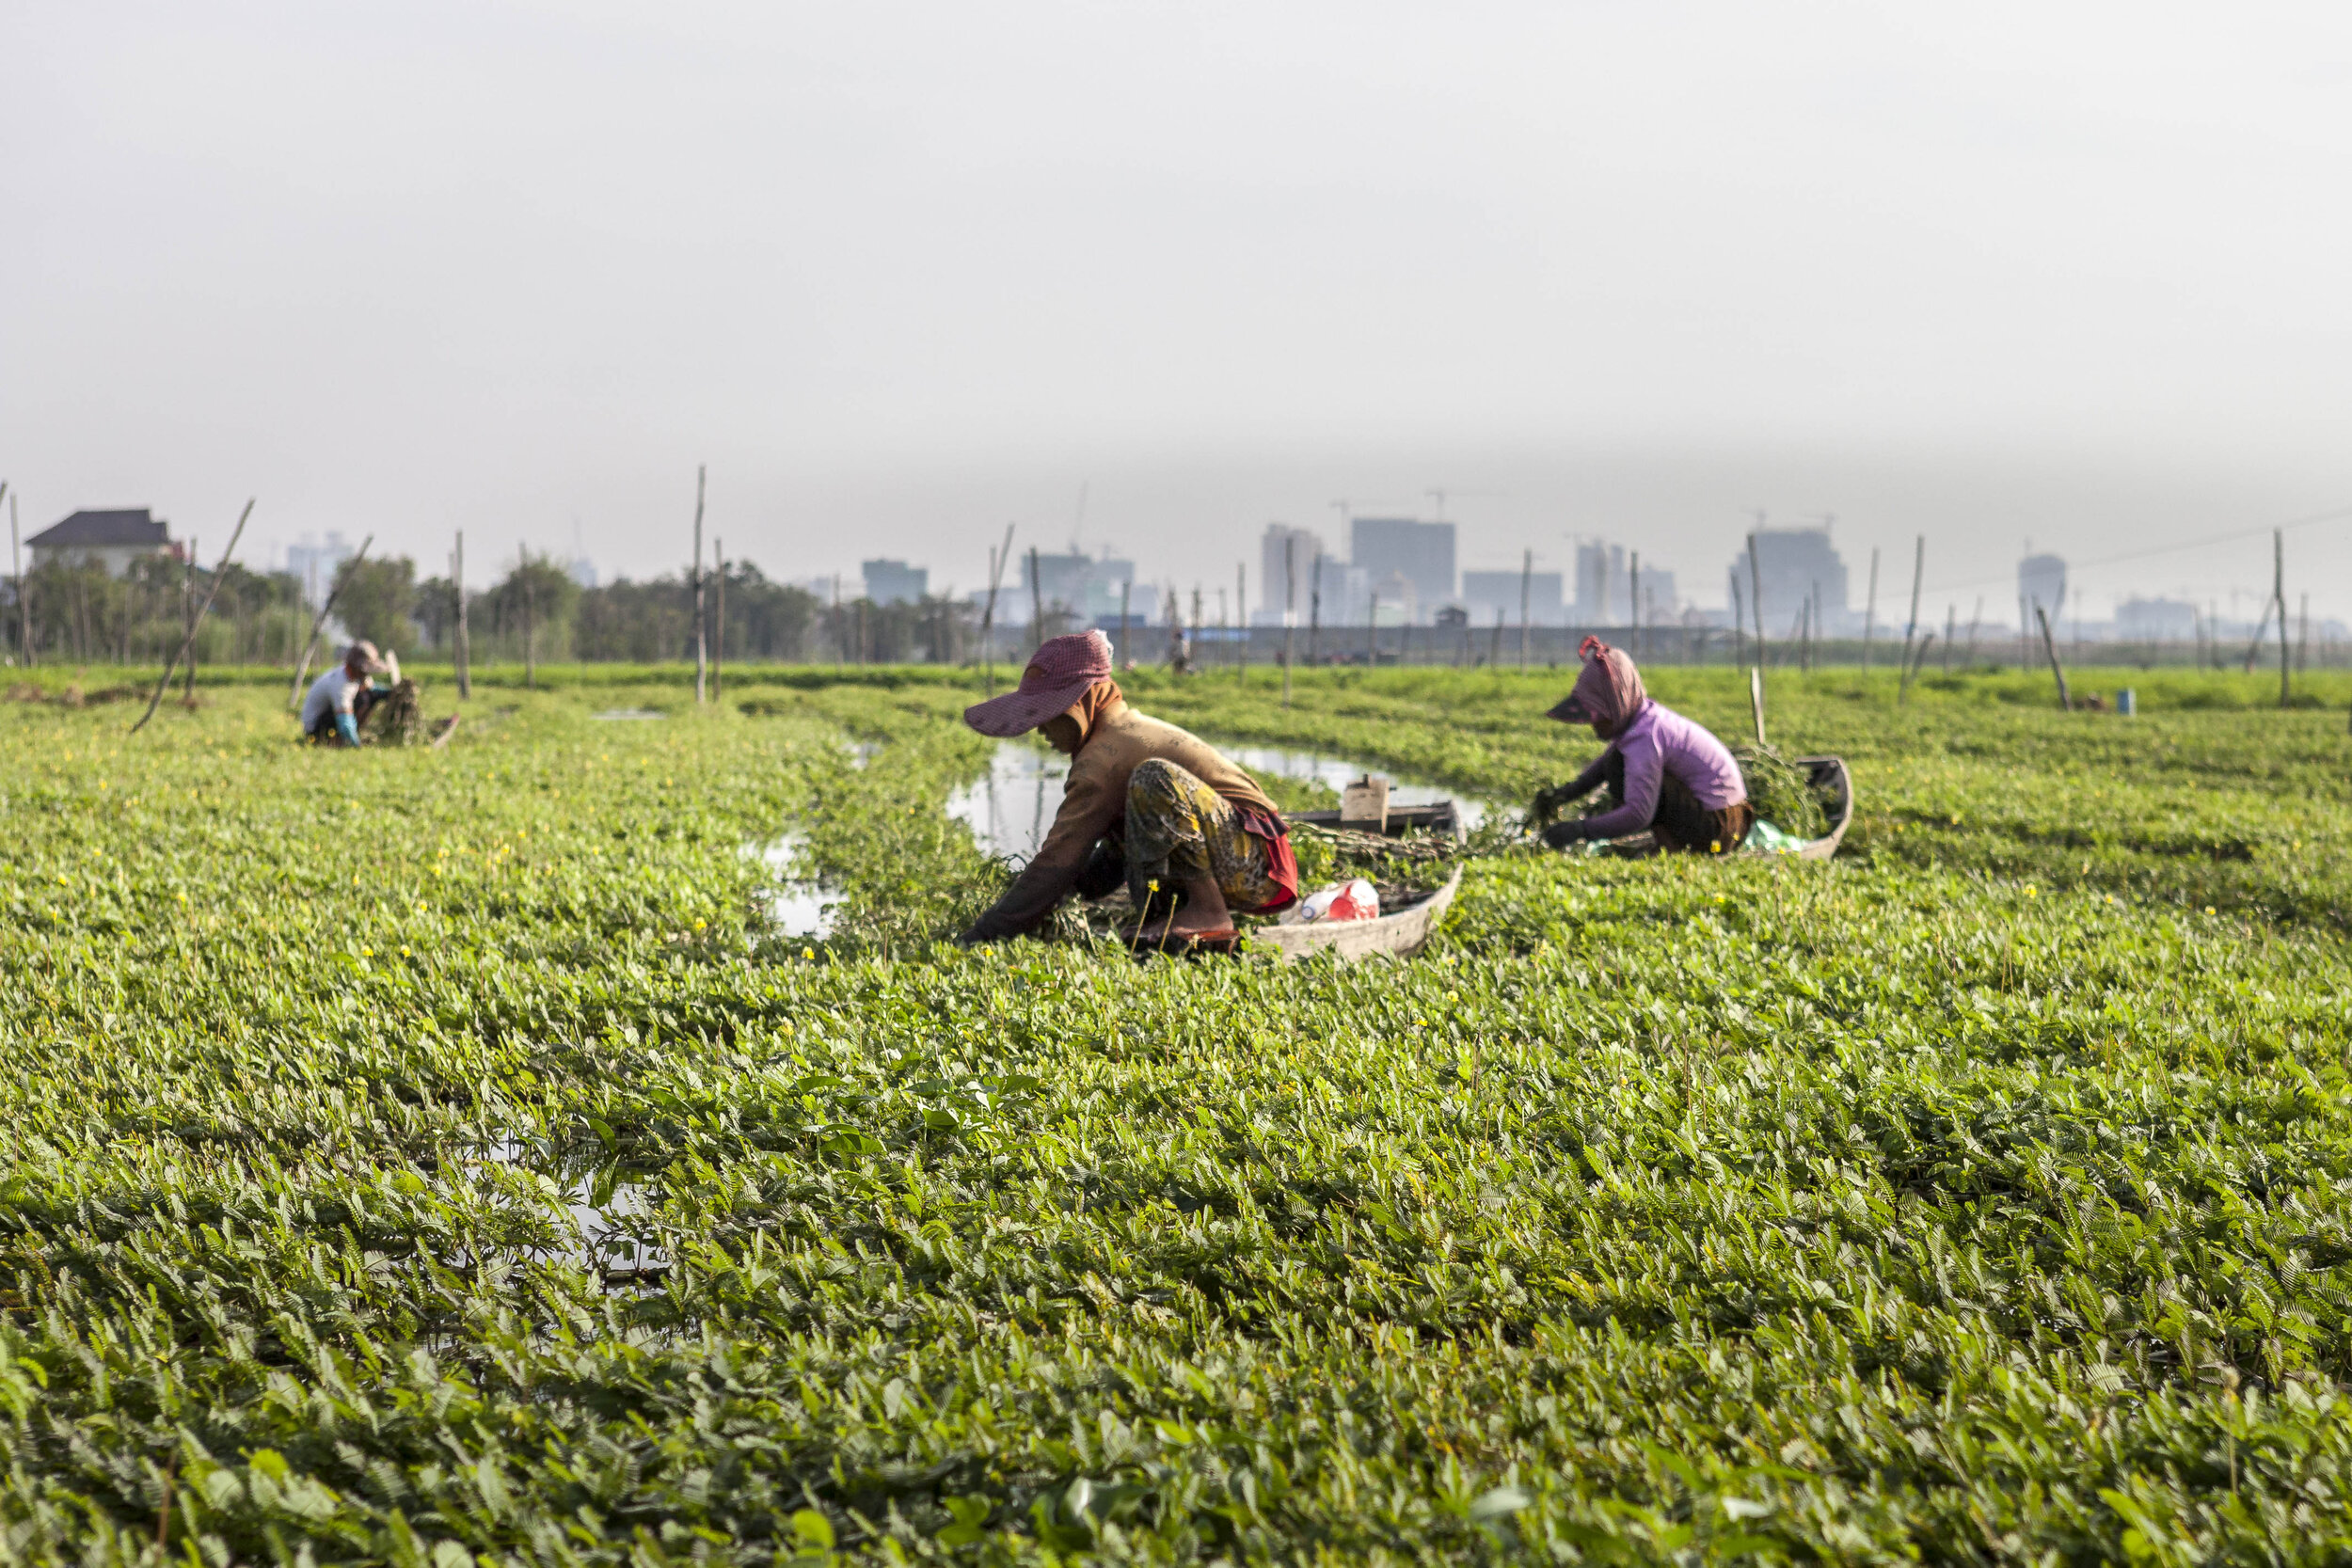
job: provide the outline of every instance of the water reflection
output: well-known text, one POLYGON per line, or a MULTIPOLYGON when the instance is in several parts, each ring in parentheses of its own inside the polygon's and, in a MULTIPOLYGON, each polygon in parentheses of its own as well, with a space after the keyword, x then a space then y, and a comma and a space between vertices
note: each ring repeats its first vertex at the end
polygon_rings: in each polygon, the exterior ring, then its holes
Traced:
POLYGON ((1028 859, 1044 840, 1061 800, 1069 770, 1069 759, 1055 752, 1016 740, 999 742, 984 776, 949 795, 946 814, 969 826, 981 847, 990 853, 1028 859))
POLYGON ((753 848, 777 879, 762 893, 770 920, 780 935, 821 940, 831 935, 841 890, 830 880, 803 874, 800 863, 804 844, 802 835, 794 832, 765 847, 753 848))
MULTIPOLYGON (((1026 860, 1042 844, 1059 806, 1069 769, 1069 758, 1017 739, 999 743, 984 777, 952 793, 946 807, 950 816, 969 825, 981 847, 991 853, 1026 860)), ((1453 800, 1468 831, 1486 820, 1487 805, 1448 787, 1403 779, 1377 764, 1277 748, 1213 742, 1227 756, 1252 772, 1320 783, 1335 790, 1368 772, 1391 779, 1391 802, 1400 805, 1425 804, 1453 800)))

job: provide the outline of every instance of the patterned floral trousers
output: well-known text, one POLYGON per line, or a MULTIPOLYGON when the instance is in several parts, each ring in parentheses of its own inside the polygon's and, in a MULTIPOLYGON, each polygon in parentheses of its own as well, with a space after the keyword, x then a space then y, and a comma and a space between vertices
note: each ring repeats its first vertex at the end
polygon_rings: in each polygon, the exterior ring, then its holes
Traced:
POLYGON ((1184 881, 1213 876, 1228 904, 1238 911, 1261 909, 1284 895, 1270 877, 1266 844, 1245 829, 1232 804, 1183 767, 1159 757, 1139 763, 1130 777, 1125 810, 1125 860, 1129 895, 1140 911, 1152 901, 1152 883, 1159 885, 1158 907, 1165 909, 1184 881))

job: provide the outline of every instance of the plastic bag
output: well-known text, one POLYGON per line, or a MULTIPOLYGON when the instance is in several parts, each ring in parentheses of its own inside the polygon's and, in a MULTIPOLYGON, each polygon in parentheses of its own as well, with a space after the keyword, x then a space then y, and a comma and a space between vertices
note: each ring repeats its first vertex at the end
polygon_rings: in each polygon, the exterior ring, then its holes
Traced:
POLYGON ((1282 924, 1303 924, 1376 919, 1380 913, 1377 891, 1368 880, 1359 878, 1316 890, 1283 912, 1279 919, 1282 924))

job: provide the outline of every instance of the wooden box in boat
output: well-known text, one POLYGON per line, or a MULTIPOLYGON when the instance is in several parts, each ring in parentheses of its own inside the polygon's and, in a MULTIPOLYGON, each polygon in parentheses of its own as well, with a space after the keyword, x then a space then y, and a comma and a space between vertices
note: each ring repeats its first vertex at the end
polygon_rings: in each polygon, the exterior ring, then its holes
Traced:
MULTIPOLYGON (((1250 942, 1272 949, 1287 963, 1326 950, 1347 961, 1377 955, 1409 957, 1423 946, 1458 891, 1463 870, 1457 863, 1444 885, 1422 897, 1372 920, 1291 925, 1269 923, 1249 931, 1250 942)), ((1388 807, 1387 836, 1397 837, 1411 832, 1437 832, 1459 842, 1464 834, 1459 814, 1451 800, 1430 805, 1388 807)), ((1289 813, 1291 823, 1339 828, 1342 815, 1336 811, 1289 813)))

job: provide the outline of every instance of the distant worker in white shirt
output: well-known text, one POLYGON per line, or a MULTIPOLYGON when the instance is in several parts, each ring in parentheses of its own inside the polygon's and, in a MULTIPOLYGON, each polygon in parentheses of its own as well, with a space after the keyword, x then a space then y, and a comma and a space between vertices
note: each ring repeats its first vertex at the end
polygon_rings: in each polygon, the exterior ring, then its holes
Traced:
POLYGON ((314 743, 360 746, 359 728, 375 704, 384 698, 401 678, 395 654, 380 654, 372 642, 358 640, 347 648, 342 665, 322 674, 310 688, 300 715, 305 736, 314 743), (381 685, 374 683, 377 676, 389 677, 381 685))

